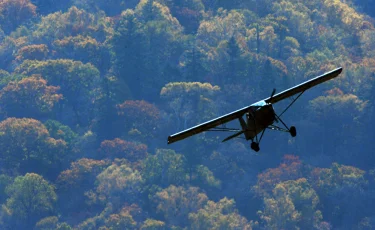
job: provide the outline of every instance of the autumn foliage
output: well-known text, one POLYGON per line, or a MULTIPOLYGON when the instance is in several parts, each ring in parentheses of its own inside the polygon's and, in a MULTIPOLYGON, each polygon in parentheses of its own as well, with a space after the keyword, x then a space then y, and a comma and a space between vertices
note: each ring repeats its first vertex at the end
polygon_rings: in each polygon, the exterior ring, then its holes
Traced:
MULTIPOLYGON (((315 229, 375 229, 375 156, 373 151, 375 106, 375 51, 374 0, 312 0, 308 1, 286 0, 272 1, 208 0, 0 0, 0 229, 101 229, 175 229, 315 229), (279 92, 341 66, 344 71, 336 78, 306 91, 282 118, 288 127, 297 126, 298 137, 267 129, 260 143, 260 152, 254 153, 241 135, 224 143, 220 142, 231 134, 220 132, 204 132, 172 144, 167 143, 168 136, 244 107, 269 96, 274 87, 279 92)), ((238 133, 240 125, 236 119, 217 128, 238 133)), ((275 112, 280 115, 290 101, 284 100, 274 105, 275 112)))
POLYGON ((125 158, 129 160, 135 162, 133 161, 141 160, 147 157, 148 153, 147 152, 147 146, 144 144, 139 144, 127 141, 117 138, 113 140, 106 140, 101 143, 99 151, 103 153, 105 157, 108 157, 112 159, 117 158, 125 158))
POLYGON ((47 81, 39 75, 34 75, 30 77, 22 79, 18 82, 11 82, 6 86, 0 90, 0 103, 2 106, 1 112, 6 116, 11 117, 13 116, 18 117, 24 116, 31 117, 37 117, 43 114, 46 114, 52 111, 54 107, 54 105, 62 99, 62 95, 57 93, 59 91, 59 87, 47 86, 47 81))

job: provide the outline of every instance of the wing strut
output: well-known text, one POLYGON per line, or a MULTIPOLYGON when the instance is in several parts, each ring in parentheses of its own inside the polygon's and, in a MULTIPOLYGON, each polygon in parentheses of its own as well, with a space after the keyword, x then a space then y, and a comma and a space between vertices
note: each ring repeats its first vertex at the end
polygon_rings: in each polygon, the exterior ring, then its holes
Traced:
POLYGON ((294 99, 293 100, 284 110, 281 114, 280 112, 280 116, 279 114, 277 117, 279 120, 281 116, 295 103, 298 99, 305 91, 303 91, 294 99))

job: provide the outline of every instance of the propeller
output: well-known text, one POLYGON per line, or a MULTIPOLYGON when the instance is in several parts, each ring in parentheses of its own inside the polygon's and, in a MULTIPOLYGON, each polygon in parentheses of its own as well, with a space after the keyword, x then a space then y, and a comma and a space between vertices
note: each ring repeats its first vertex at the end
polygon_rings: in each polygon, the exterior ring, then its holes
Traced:
POLYGON ((275 94, 276 92, 276 88, 274 88, 271 94, 271 98, 270 96, 271 99, 275 94))

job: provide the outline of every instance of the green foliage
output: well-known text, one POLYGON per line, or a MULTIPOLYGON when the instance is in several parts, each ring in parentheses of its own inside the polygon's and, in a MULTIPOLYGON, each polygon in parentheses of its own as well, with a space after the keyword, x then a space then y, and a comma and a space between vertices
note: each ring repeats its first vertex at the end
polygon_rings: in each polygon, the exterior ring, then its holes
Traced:
POLYGON ((51 138, 45 126, 40 122, 36 120, 27 118, 18 119, 16 118, 8 118, 0 123, 0 147, 2 150, 0 157, 1 162, 4 163, 7 169, 14 169, 22 173, 29 172, 35 172, 42 173, 46 176, 52 177, 56 175, 59 171, 64 158, 66 146, 66 142, 60 139, 51 138))
POLYGON ((205 8, 201 0, 179 0, 177 1, 163 0, 158 1, 165 5, 171 10, 171 14, 175 16, 178 20, 181 25, 183 26, 186 33, 195 33, 197 30, 199 26, 200 22, 203 18, 205 8))
MULTIPOLYGON (((0 128, 0 229, 182 229, 369 229, 374 226, 375 183, 373 169, 374 109, 375 33, 374 20, 361 12, 371 13, 373 0, 357 1, 322 0, 299 1, 295 0, 263 1, 190 0, 0 0, 0 101, 1 113, 0 128), (293 122, 298 127, 298 139, 291 139, 286 135, 272 136, 266 132, 261 155, 252 154, 247 143, 237 139, 220 145, 221 133, 201 134, 165 148, 168 135, 243 107, 270 95, 274 87, 278 92, 339 66, 345 67, 340 77, 316 87, 303 95, 285 119, 293 122), (38 173, 56 183, 59 199, 55 207, 56 195, 35 195, 13 178, 38 177, 27 172, 38 173), (28 195, 35 204, 28 218, 22 197, 28 195), (293 154, 282 158, 286 151, 293 154)), ((283 103, 275 105, 276 112, 282 111, 283 103)), ((238 128, 238 121, 234 121, 228 127, 238 128)))
POLYGON ((182 52, 184 38, 182 33, 183 29, 177 20, 170 13, 169 8, 155 1, 142 0, 137 6, 135 11, 127 10, 122 13, 119 21, 115 26, 116 32, 113 37, 112 42, 117 61, 115 64, 115 68, 117 76, 127 80, 128 85, 133 84, 138 90, 132 90, 133 95, 137 98, 141 98, 141 95, 147 95, 146 99, 152 99, 158 94, 161 87, 179 75, 174 64, 182 52))
POLYGON ((102 10, 109 16, 116 16, 126 9, 131 8, 135 8, 135 7, 139 2, 139 0, 87 0, 72 0, 74 1, 74 5, 81 9, 86 9, 91 11, 95 11, 102 10))
POLYGON ((74 144, 73 143, 76 139, 78 135, 68 126, 64 125, 61 123, 55 120, 47 120, 44 124, 50 135, 52 137, 56 139, 60 139, 64 140, 68 145, 74 144))
POLYGON ((166 149, 157 149, 155 155, 149 155, 144 161, 142 167, 144 168, 141 172, 146 184, 152 185, 153 184, 160 186, 165 187, 169 186, 171 184, 180 185, 184 183, 187 179, 187 172, 185 167, 186 161, 184 156, 180 154, 176 154, 175 151, 166 149))
POLYGON ((310 185, 305 178, 301 178, 301 179, 282 182, 276 185, 272 192, 272 197, 264 199, 265 209, 264 207, 264 212, 259 212, 261 219, 265 221, 267 229, 312 229, 313 226, 318 226, 322 218, 321 212, 315 208, 319 202, 318 196, 314 190, 310 185))
POLYGON ((16 57, 16 60, 21 61, 28 59, 29 60, 45 60, 49 52, 48 48, 45 44, 41 44, 39 45, 30 45, 24 46, 18 50, 18 53, 16 57))
POLYGON ((61 39, 57 39, 53 42, 53 46, 55 50, 54 56, 57 58, 78 60, 84 63, 90 63, 102 71, 107 71, 109 67, 110 63, 110 55, 108 47, 103 43, 98 42, 96 39, 88 36, 77 35, 79 36, 73 36, 65 37, 61 39))
POLYGON ((184 187, 177 187, 171 184, 169 187, 159 192, 153 197, 153 201, 156 205, 157 212, 162 214, 169 225, 173 225, 177 226, 184 227, 188 226, 188 214, 196 211, 203 207, 208 201, 208 197, 203 193, 201 193, 197 187, 190 187, 185 189, 184 187))
POLYGON ((146 219, 140 229, 143 230, 163 230, 167 229, 164 222, 162 221, 160 221, 152 219, 146 219))
POLYGON ((199 186, 200 187, 204 187, 206 186, 216 188, 220 188, 221 186, 221 181, 215 178, 214 174, 213 176, 212 170, 211 172, 208 167, 202 165, 198 165, 196 169, 196 177, 195 179, 199 186))
POLYGON ((126 229, 134 229, 136 225, 136 223, 133 218, 129 211, 125 208, 123 208, 119 214, 114 214, 110 215, 108 219, 105 221, 106 225, 106 227, 109 227, 109 229, 117 230, 126 229))
POLYGON ((58 217, 56 216, 49 216, 51 217, 46 217, 37 222, 35 226, 35 229, 39 230, 43 230, 56 229, 58 221, 58 217))
POLYGON ((147 157, 148 153, 147 152, 147 146, 144 144, 139 144, 122 140, 122 139, 117 138, 111 141, 109 140, 106 140, 101 143, 99 151, 106 157, 113 159, 116 158, 124 158, 132 162, 138 161, 143 159, 147 157))
POLYGON ((81 188, 82 189, 87 189, 94 184, 97 175, 103 171, 107 167, 109 163, 103 160, 97 160, 82 158, 77 161, 71 163, 71 168, 62 172, 57 179, 57 184, 59 189, 64 190, 77 189, 81 188), (87 184, 87 187, 83 186, 83 184, 87 184))
POLYGON ((192 82, 171 82, 164 86, 161 90, 160 94, 161 98, 167 102, 169 111, 176 123, 172 124, 179 130, 182 128, 186 128, 191 125, 197 124, 199 122, 213 118, 215 114, 215 106, 214 102, 212 98, 220 91, 220 87, 212 85, 208 83, 192 82))
MULTIPOLYGON (((63 213, 66 213, 67 216, 71 215, 75 215, 75 210, 81 210, 89 205, 86 202, 85 192, 88 191, 94 187, 97 175, 101 173, 109 164, 111 163, 103 160, 98 160, 83 158, 71 163, 70 168, 65 170, 60 173, 56 181, 56 185, 58 190, 59 200, 59 206, 63 213)), ((76 217, 79 222, 82 217, 76 217)))
POLYGON ((36 26, 36 28, 33 32, 32 37, 36 40, 42 42, 46 44, 51 44, 54 40, 59 39, 63 39, 64 37, 81 35, 84 36, 89 36, 95 38, 97 41, 102 42, 106 39, 106 37, 111 31, 109 26, 109 22, 105 20, 102 16, 90 14, 83 10, 81 10, 76 7, 71 7, 66 13, 58 12, 42 17, 41 21, 36 26))
POLYGON ((37 12, 44 15, 45 14, 54 13, 52 12, 59 11, 66 11, 71 4, 72 2, 72 0, 59 1, 60 0, 31 0, 33 4, 37 7, 37 12))
POLYGON ((152 138, 156 136, 159 126, 158 128, 160 122, 161 116, 159 109, 154 105, 147 102, 143 100, 139 101, 128 100, 120 104, 116 105, 117 110, 121 120, 122 118, 125 123, 125 130, 129 132, 132 129, 137 129, 142 137, 143 138, 152 138))
POLYGON ((302 177, 302 170, 303 168, 302 163, 298 156, 288 155, 284 155, 284 162, 280 164, 278 168, 271 168, 260 174, 258 174, 258 179, 257 183, 253 188, 256 193, 261 196, 265 196, 266 197, 270 195, 276 185, 283 181, 294 180, 298 179, 302 177))
MULTIPOLYGON (((343 148, 349 150, 354 143, 360 143, 360 140, 355 137, 360 134, 363 127, 359 122, 361 118, 366 112, 368 102, 360 99, 355 95, 351 94, 345 94, 339 89, 335 88, 327 92, 328 96, 321 96, 309 102, 310 117, 311 121, 321 119, 324 121, 318 122, 324 127, 325 131, 320 138, 321 143, 324 144, 326 136, 330 132, 333 138, 339 138, 343 141, 342 145, 336 147, 336 151, 332 152, 332 155, 337 154, 339 156, 343 148)), ((350 153, 343 157, 350 157, 350 153)), ((350 150, 355 152, 355 149, 350 150)))
POLYGON ((133 203, 137 202, 142 203, 139 199, 144 181, 141 175, 138 171, 131 168, 126 164, 120 164, 114 164, 110 166, 97 176, 97 181, 98 185, 96 191, 98 195, 99 200, 103 202, 110 202, 116 205, 120 205, 125 202, 129 203, 133 203))
POLYGON ((0 103, 2 107, 1 113, 9 117, 32 117, 37 118, 44 114, 51 112, 54 106, 58 101, 62 99, 62 95, 56 93, 60 88, 52 86, 47 86, 47 81, 42 78, 38 75, 34 75, 28 78, 25 78, 17 82, 11 82, 6 86, 0 90, 0 103))
MULTIPOLYGON (((63 105, 68 105, 71 110, 70 115, 75 117, 75 121, 79 124, 86 124, 93 118, 95 110, 93 104, 98 97, 99 77, 100 74, 97 68, 90 64, 83 64, 82 62, 64 59, 57 59, 59 60, 37 61, 25 60, 15 71, 26 75, 35 74, 39 74, 48 81, 51 85, 58 85, 60 88, 60 92, 63 96, 63 104, 59 106, 60 111, 63 110, 63 105)), ((66 119, 61 118, 64 122, 66 119)))
POLYGON ((0 25, 2 29, 5 33, 9 33, 15 29, 20 25, 25 22, 36 16, 36 7, 29 1, 31 0, 3 0, 0 4, 0 25))
POLYGON ((351 166, 340 165, 334 162, 330 168, 318 168, 314 169, 311 173, 311 177, 312 183, 316 190, 320 192, 329 193, 333 192, 337 188, 342 186, 357 187, 364 187, 367 183, 364 177, 365 171, 351 166))
POLYGON ((199 209, 197 212, 193 212, 189 214, 189 219, 191 222, 191 229, 244 229, 251 230, 252 228, 249 222, 244 217, 240 215, 235 207, 235 202, 233 199, 229 199, 225 197, 216 203, 212 201, 208 201, 204 208, 199 209))
POLYGON ((19 221, 25 221, 26 226, 33 226, 38 217, 44 216, 49 212, 54 210, 54 204, 56 201, 57 197, 53 186, 48 183, 43 177, 37 174, 32 173, 28 173, 24 176, 20 176, 15 178, 14 183, 8 186, 6 190, 9 197, 6 202, 6 206, 10 211, 13 217, 14 218, 19 221))
POLYGON ((4 174, 0 174, 0 204, 3 204, 7 198, 7 196, 5 190, 7 186, 13 182, 13 179, 9 176, 4 174))

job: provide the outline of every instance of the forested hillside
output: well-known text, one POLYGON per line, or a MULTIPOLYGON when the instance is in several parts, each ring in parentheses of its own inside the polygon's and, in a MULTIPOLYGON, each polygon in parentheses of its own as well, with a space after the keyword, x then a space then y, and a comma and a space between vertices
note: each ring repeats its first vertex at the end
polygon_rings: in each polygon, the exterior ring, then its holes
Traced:
MULTIPOLYGON (((35 0, 0 0, 0 229, 231 229, 375 229, 375 131, 375 38, 374 1, 345 0, 252 0, 35 0), (283 117, 287 124, 297 126, 298 137, 293 138, 287 133, 266 131, 257 154, 249 148, 250 142, 240 139, 220 143, 229 134, 213 132, 201 134, 167 146, 168 135, 248 105, 270 96, 273 88, 280 91, 341 66, 344 72, 337 78, 307 91, 283 117)), ((276 111, 281 112, 290 101, 275 104, 276 111)), ((236 121, 227 126, 239 126, 236 121)))

